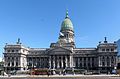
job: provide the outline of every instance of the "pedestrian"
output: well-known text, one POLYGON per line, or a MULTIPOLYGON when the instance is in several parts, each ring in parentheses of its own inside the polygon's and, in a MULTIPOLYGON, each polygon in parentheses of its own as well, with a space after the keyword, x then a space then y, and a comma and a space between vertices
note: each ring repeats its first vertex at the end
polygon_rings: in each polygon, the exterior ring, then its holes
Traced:
POLYGON ((50 73, 49 75, 49 70, 47 73, 47 74, 49 78, 50 73))

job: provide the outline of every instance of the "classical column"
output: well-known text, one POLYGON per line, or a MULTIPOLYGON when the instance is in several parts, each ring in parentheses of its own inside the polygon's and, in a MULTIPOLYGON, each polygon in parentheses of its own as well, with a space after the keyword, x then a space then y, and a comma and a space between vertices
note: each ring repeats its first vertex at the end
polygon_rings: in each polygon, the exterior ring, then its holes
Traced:
POLYGON ((14 61, 14 66, 16 66, 16 57, 14 57, 13 63, 14 61))
POLYGON ((101 62, 100 57, 99 55, 98 59, 99 63, 98 64, 99 68, 101 65, 100 60, 101 62))
POLYGON ((57 59, 57 68, 59 68, 59 57, 58 55, 56 61, 57 59))
POLYGON ((118 63, 117 59, 118 59, 116 55, 115 57, 115 64, 117 67, 117 61, 118 63))
POLYGON ((78 63, 78 67, 80 67, 80 59, 81 58, 77 57, 78 63))
POLYGON ((88 70, 88 57, 86 57, 86 66, 88 70))
POLYGON ((109 66, 111 67, 111 56, 109 56, 109 62, 110 62, 109 66))
POLYGON ((84 57, 82 57, 82 67, 84 67, 84 57))
POLYGON ((63 56, 61 56, 61 68, 63 68, 63 56))
POLYGON ((105 66, 107 66, 107 56, 105 56, 105 66))
POLYGON ((55 69, 55 56, 53 56, 53 69, 55 69))
POLYGON ((32 64, 31 62, 33 68, 33 57, 31 57, 32 64))
POLYGON ((79 67, 79 58, 77 56, 77 60, 78 66, 76 67, 79 67))
POLYGON ((41 69, 41 57, 39 57, 39 63, 41 69))
POLYGON ((68 58, 69 57, 65 56, 65 64, 67 68, 68 66, 68 58))
POLYGON ((117 61, 115 60, 117 60, 117 56, 114 56, 114 67, 118 66, 117 65, 117 61))
POLYGON ((76 62, 76 58, 73 58, 73 67, 76 67, 76 64, 75 66, 76 62))
POLYGON ((92 67, 92 57, 90 57, 90 67, 92 67))
POLYGON ((70 55, 70 60, 69 61, 70 67, 73 67, 73 57, 74 56, 70 55))
POLYGON ((35 68, 37 65, 37 58, 35 56, 35 68))
POLYGON ((18 67, 19 65, 19 57, 17 57, 18 67))
POLYGON ((51 69, 51 56, 49 56, 49 69, 51 69))
POLYGON ((12 65, 12 61, 8 61, 10 62, 10 68, 12 65))

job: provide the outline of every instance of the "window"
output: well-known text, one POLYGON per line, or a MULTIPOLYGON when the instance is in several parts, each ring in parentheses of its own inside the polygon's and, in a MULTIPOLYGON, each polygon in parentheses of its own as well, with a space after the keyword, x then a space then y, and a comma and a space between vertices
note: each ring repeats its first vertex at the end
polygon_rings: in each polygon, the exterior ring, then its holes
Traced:
POLYGON ((107 66, 111 65, 109 64, 111 63, 107 62, 107 66))
POLYGON ((86 67, 86 63, 84 63, 84 67, 86 67))
POLYGON ((114 51, 114 49, 111 49, 111 51, 114 51))
POLYGON ((84 58, 84 61, 86 61, 86 58, 84 58))
POLYGON ((18 50, 15 51, 18 52, 18 50))
POLYGON ((7 50, 7 52, 10 52, 10 50, 7 50))
POLYGON ((94 58, 92 58, 92 61, 94 61, 94 58))
POLYGON ((90 61, 90 57, 88 57, 88 61, 90 61))
POLYGON ((107 61, 109 61, 109 57, 107 57, 107 61))
POLYGON ((14 52, 14 50, 11 51, 14 52))
POLYGON ((8 66, 10 66, 10 62, 9 61, 8 66))
POLYGON ((16 62, 16 66, 18 66, 18 62, 16 62))
POLYGON ((112 61, 114 61, 114 57, 112 55, 111 60, 112 61))
POLYGON ((88 63, 89 68, 90 67, 90 63, 88 63))
POLYGON ((80 58, 80 61, 82 61, 82 58, 80 58))
POLYGON ((82 63, 80 63, 80 68, 82 65, 82 63))
POLYGON ((12 62, 12 66, 14 66, 14 62, 12 62))
POLYGON ((102 51, 105 51, 105 49, 102 49, 102 51))
POLYGON ((104 60, 105 58, 103 55, 102 59, 104 60))
POLYGON ((106 51, 109 51, 109 49, 106 49, 106 51))
POLYGON ((103 61, 102 63, 103 67, 105 64, 103 61))
POLYGON ((16 61, 18 61, 18 57, 16 57, 16 61))

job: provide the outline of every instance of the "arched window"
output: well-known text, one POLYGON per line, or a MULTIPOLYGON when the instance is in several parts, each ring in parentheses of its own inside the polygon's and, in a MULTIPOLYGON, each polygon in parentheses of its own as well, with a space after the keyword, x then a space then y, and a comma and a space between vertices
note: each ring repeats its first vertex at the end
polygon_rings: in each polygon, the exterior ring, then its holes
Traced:
POLYGON ((12 66, 14 66, 14 62, 12 62, 12 66))
POLYGON ((18 62, 16 62, 16 66, 18 66, 18 62))
POLYGON ((10 62, 9 61, 8 66, 10 66, 10 62))
POLYGON ((11 51, 14 52, 14 50, 11 51))

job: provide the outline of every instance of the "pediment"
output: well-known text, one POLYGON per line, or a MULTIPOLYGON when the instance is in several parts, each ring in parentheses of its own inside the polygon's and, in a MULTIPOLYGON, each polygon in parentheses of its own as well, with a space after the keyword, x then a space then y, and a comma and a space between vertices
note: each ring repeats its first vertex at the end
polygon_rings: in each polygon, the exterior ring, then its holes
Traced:
POLYGON ((55 55, 63 55, 66 54, 64 55, 68 54, 68 55, 73 52, 69 49, 64 48, 60 47, 57 47, 52 49, 48 52, 51 56, 52 54, 55 55))

